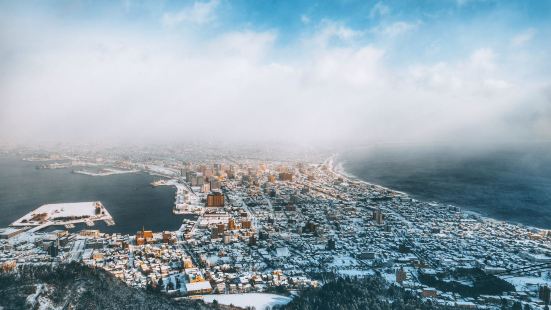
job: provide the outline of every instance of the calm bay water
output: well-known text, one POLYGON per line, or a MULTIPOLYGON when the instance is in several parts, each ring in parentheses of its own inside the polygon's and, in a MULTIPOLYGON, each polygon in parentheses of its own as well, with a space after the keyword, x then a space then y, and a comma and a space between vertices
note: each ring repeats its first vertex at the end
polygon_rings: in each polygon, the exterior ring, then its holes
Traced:
MULTIPOLYGON (((52 170, 34 168, 41 163, 23 161, 13 156, 0 155, 0 227, 5 227, 20 217, 43 204, 88 201, 101 201, 114 218, 116 225, 108 226, 101 222, 97 222, 93 228, 97 228, 104 232, 134 233, 143 227, 154 231, 171 230, 176 230, 180 227, 183 217, 172 214, 174 202, 175 188, 165 186, 153 187, 149 184, 156 178, 144 173, 116 175, 96 177, 72 173, 72 169, 62 169, 52 170)), ((76 228, 84 228, 84 224, 76 228)))
POLYGON ((414 150, 399 147, 355 150, 340 156, 346 171, 364 180, 408 193, 418 199, 448 203, 498 219, 505 220, 542 228, 551 228, 551 156, 551 145, 537 145, 522 149, 492 151, 473 153, 467 151, 435 150, 414 150))

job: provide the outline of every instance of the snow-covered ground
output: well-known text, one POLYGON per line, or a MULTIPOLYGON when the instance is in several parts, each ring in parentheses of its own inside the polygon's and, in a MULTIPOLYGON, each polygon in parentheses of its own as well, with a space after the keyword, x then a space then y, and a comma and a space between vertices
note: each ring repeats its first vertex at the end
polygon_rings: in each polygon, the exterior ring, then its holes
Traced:
POLYGON ((173 177, 178 175, 179 173, 179 171, 177 170, 161 166, 155 165, 145 165, 145 170, 146 170, 150 173, 163 175, 166 176, 171 176, 173 177))
POLYGON ((358 266, 358 264, 357 260, 349 256, 337 256, 336 258, 335 256, 333 261, 329 266, 333 268, 339 268, 339 269, 347 267, 353 267, 358 266))
POLYGON ((106 176, 123 174, 134 173, 140 172, 140 170, 125 170, 110 168, 105 168, 98 172, 94 172, 85 170, 82 170, 74 171, 74 173, 87 175, 92 176, 106 176))
POLYGON ((38 214, 45 213, 48 215, 48 219, 53 219, 62 217, 75 216, 95 216, 95 210, 96 202, 79 202, 77 203, 69 203, 49 204, 43 205, 31 212, 26 215, 16 222, 18 222, 25 219, 30 220, 34 214, 38 214))
POLYGON ((263 310, 269 307, 272 307, 276 305, 283 305, 289 303, 292 299, 289 297, 274 294, 260 293, 245 293, 243 294, 222 294, 204 295, 203 297, 204 301, 210 303, 214 301, 212 300, 217 300, 219 304, 228 305, 233 304, 234 306, 243 307, 253 307, 257 310, 263 310))
POLYGON ((108 220, 112 220, 112 217, 99 201, 95 201, 91 202, 64 203, 54 204, 49 204, 43 205, 12 223, 11 226, 46 226, 54 224, 59 225, 71 224, 87 221, 108 220), (99 207, 101 212, 96 215, 96 207, 99 207), (37 216, 41 214, 45 216, 39 217, 37 216))
POLYGON ((203 205, 200 198, 188 188, 185 184, 181 183, 176 179, 165 180, 161 179, 151 183, 154 186, 172 186, 176 187, 175 207, 173 209, 174 214, 201 214, 203 210, 203 205))
POLYGON ((531 277, 523 276, 521 277, 503 277, 504 280, 514 285, 517 291, 536 290, 539 285, 551 285, 551 279, 546 279, 542 276, 543 277, 531 277))
POLYGON ((364 277, 369 275, 373 275, 376 273, 372 270, 368 270, 352 269, 341 269, 337 271, 340 274, 346 276, 351 276, 364 277))

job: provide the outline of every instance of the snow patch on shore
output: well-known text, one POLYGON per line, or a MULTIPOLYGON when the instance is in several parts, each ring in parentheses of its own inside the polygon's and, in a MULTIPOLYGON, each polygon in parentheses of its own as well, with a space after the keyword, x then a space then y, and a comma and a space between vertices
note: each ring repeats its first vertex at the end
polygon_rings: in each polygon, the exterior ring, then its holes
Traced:
POLYGON ((292 299, 289 297, 274 294, 260 293, 245 293, 241 294, 222 294, 204 295, 203 300, 208 303, 212 303, 215 299, 219 303, 224 305, 228 305, 232 304, 239 307, 253 307, 258 310, 263 310, 269 307, 272 307, 276 305, 284 305, 290 302, 292 299))

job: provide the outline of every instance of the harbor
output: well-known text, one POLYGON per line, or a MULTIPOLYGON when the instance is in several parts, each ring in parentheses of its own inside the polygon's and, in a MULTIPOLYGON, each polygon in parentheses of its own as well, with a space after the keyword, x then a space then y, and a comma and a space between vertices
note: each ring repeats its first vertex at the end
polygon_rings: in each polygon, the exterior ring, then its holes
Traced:
MULTIPOLYGON (((35 169, 36 162, 22 160, 14 156, 0 156, 0 188, 4 190, 0 197, 0 205, 8 216, 0 217, 0 226, 5 227, 44 204, 74 202, 99 201, 106 207, 117 225, 110 225, 103 220, 95 222, 93 229, 99 229, 103 232, 114 233, 133 233, 144 225, 156 230, 176 230, 180 228, 184 215, 176 215, 172 212, 175 205, 175 187, 169 186, 153 187, 149 184, 157 178, 142 172, 120 174, 102 177, 96 177, 73 173, 68 169, 35 169)), ((118 165, 113 164, 109 166, 119 169, 139 169, 120 160, 118 165)), ((75 229, 84 229, 88 227, 84 221, 75 225, 75 229)), ((81 161, 92 162, 90 158, 77 158, 81 161)))

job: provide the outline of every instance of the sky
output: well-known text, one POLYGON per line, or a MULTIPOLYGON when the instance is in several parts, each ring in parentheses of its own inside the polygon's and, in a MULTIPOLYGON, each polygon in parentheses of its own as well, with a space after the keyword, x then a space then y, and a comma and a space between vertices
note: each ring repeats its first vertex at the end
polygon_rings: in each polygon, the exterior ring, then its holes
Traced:
POLYGON ((513 144, 551 140, 551 1, 437 0, 403 1, 270 1, 217 0, 197 1, 0 1, 0 144, 22 145, 68 143, 132 144, 167 143, 199 140, 254 143, 289 142, 306 145, 366 145, 375 143, 452 144, 463 145, 513 144))

